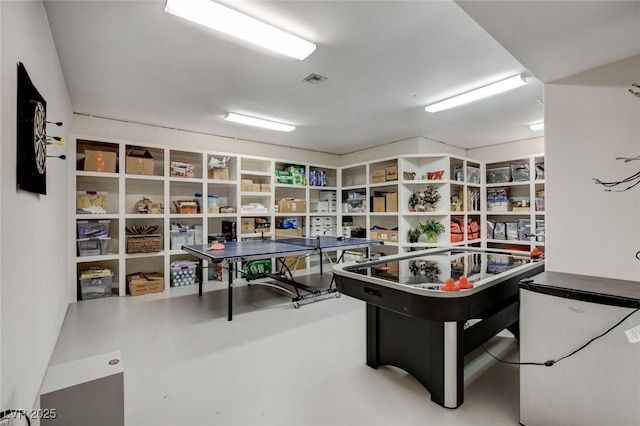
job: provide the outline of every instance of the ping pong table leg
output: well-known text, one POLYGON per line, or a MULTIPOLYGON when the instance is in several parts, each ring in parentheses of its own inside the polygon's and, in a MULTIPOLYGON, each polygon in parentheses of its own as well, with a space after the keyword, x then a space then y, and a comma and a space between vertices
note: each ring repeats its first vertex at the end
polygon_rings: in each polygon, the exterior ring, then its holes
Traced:
POLYGON ((233 291, 233 281, 234 267, 234 263, 233 261, 228 263, 228 317, 228 321, 232 321, 232 317, 233 299, 232 295, 233 291))
POLYGON ((203 259, 199 259, 198 262, 198 267, 199 277, 198 281, 199 287, 199 297, 203 296, 202 295, 203 289, 203 272, 204 274, 203 265, 203 259))

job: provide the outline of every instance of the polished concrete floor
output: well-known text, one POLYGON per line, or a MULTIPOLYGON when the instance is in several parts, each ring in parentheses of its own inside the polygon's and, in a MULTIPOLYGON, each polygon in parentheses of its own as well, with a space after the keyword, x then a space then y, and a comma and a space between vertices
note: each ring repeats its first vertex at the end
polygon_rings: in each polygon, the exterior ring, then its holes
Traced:
MULTIPOLYGON (((365 363, 365 306, 363 302, 344 296, 307 304, 295 310, 286 294, 272 288, 253 285, 234 289, 234 319, 228 323, 226 307, 227 289, 210 289, 199 299, 196 286, 169 289, 160 294, 85 301, 70 305, 51 363, 56 364, 116 350, 121 352, 125 373, 125 412, 127 426, 164 425, 294 425, 298 426, 415 425, 518 425, 518 367, 498 363, 480 350, 470 354, 465 368, 465 403, 457 409, 445 409, 431 402, 429 392, 411 376, 394 367, 369 368, 365 363)), ((495 354, 514 360, 519 355, 514 338, 498 335, 486 346, 495 354)))

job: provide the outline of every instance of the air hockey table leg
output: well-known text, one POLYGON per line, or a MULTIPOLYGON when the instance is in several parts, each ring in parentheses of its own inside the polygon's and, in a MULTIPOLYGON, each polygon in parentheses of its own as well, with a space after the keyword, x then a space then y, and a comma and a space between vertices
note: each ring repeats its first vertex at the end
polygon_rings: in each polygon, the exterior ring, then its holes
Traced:
POLYGON ((373 368, 385 365, 398 367, 410 374, 430 392, 432 401, 446 408, 456 408, 463 404, 464 388, 464 349, 463 338, 464 326, 463 322, 452 322, 417 320, 367 303, 366 320, 366 364, 373 368))

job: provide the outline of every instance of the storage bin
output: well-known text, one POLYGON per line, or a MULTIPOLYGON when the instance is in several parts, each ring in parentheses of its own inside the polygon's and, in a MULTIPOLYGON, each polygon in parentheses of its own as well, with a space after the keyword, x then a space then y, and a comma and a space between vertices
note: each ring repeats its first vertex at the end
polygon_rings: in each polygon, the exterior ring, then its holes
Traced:
POLYGON ((486 183, 503 183, 511 181, 511 167, 502 167, 500 168, 487 169, 487 176, 486 183))
POLYGON ((79 280, 80 290, 80 300, 87 300, 105 297, 110 297, 112 293, 112 274, 107 276, 88 278, 82 278, 79 280))
POLYGON ((195 229, 181 229, 179 230, 174 230, 170 231, 170 244, 171 250, 180 250, 183 245, 191 245, 195 244, 195 229))
POLYGON ((143 273, 140 272, 127 275, 127 291, 131 296, 135 296, 161 292, 164 290, 164 278, 158 273, 143 273))
POLYGON ((109 234, 110 220, 78 220, 77 223, 77 235, 79 239, 90 238, 107 237, 109 234))
POLYGON ((192 261, 174 261, 171 266, 171 286, 174 287, 178 286, 191 285, 196 283, 197 264, 192 261))
POLYGON ((475 167, 467 166, 466 171, 466 182, 479 184, 480 183, 480 179, 479 177, 480 173, 480 169, 475 167))
POLYGON ((108 250, 109 244, 111 237, 100 237, 98 238, 82 238, 77 240, 78 250, 78 254, 80 257, 89 256, 93 256, 104 255, 108 254, 108 250))
POLYGON ((132 254, 139 253, 146 253, 157 252, 162 251, 162 236, 159 234, 150 234, 148 235, 128 235, 126 243, 126 253, 132 254))

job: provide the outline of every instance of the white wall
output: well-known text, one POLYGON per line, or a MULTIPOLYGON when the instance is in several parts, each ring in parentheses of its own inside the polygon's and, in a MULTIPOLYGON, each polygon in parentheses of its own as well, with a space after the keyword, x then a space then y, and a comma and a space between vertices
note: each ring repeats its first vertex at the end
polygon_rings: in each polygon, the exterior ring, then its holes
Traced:
MULTIPOLYGON (((52 158, 47 163, 47 195, 41 196, 16 189, 16 102, 17 62, 23 62, 34 84, 47 102, 47 119, 66 123, 63 129, 48 125, 47 133, 67 135, 71 127, 72 113, 69 99, 43 5, 40 1, 0 1, 0 72, 1 96, 0 127, 2 143, 0 147, 0 172, 1 176, 0 201, 2 208, 0 219, 0 316, 2 344, 0 355, 0 404, 2 408, 31 408, 34 403, 62 324, 69 300, 70 258, 68 251, 69 230, 67 226, 69 211, 67 192, 68 180, 67 162, 52 158)), ((57 154, 64 153, 67 149, 55 146, 48 151, 57 154)))
POLYGON ((547 270, 636 281, 640 281, 640 262, 634 256, 640 248, 640 185, 626 192, 605 192, 602 186, 594 184, 593 177, 606 181, 620 180, 640 171, 640 161, 625 163, 614 159, 618 156, 634 157, 640 155, 640 100, 628 92, 632 82, 640 83, 640 55, 588 71, 545 85, 544 94, 545 103, 546 175, 546 206, 547 270))
POLYGON ((544 138, 535 138, 499 144, 478 148, 467 150, 466 156, 479 161, 488 162, 497 162, 513 160, 520 156, 541 154, 544 153, 544 138))
POLYGON ((200 149, 266 157, 295 162, 306 162, 338 167, 340 159, 338 155, 329 154, 257 142, 204 134, 154 126, 80 115, 74 115, 74 131, 77 136, 100 137, 110 139, 117 139, 176 148, 183 146, 189 149, 200 149))
POLYGON ((371 148, 346 154, 341 156, 341 166, 349 165, 390 157, 406 154, 427 154, 431 153, 435 154, 444 153, 462 156, 466 156, 466 150, 422 137, 411 138, 392 142, 386 144, 371 148))

